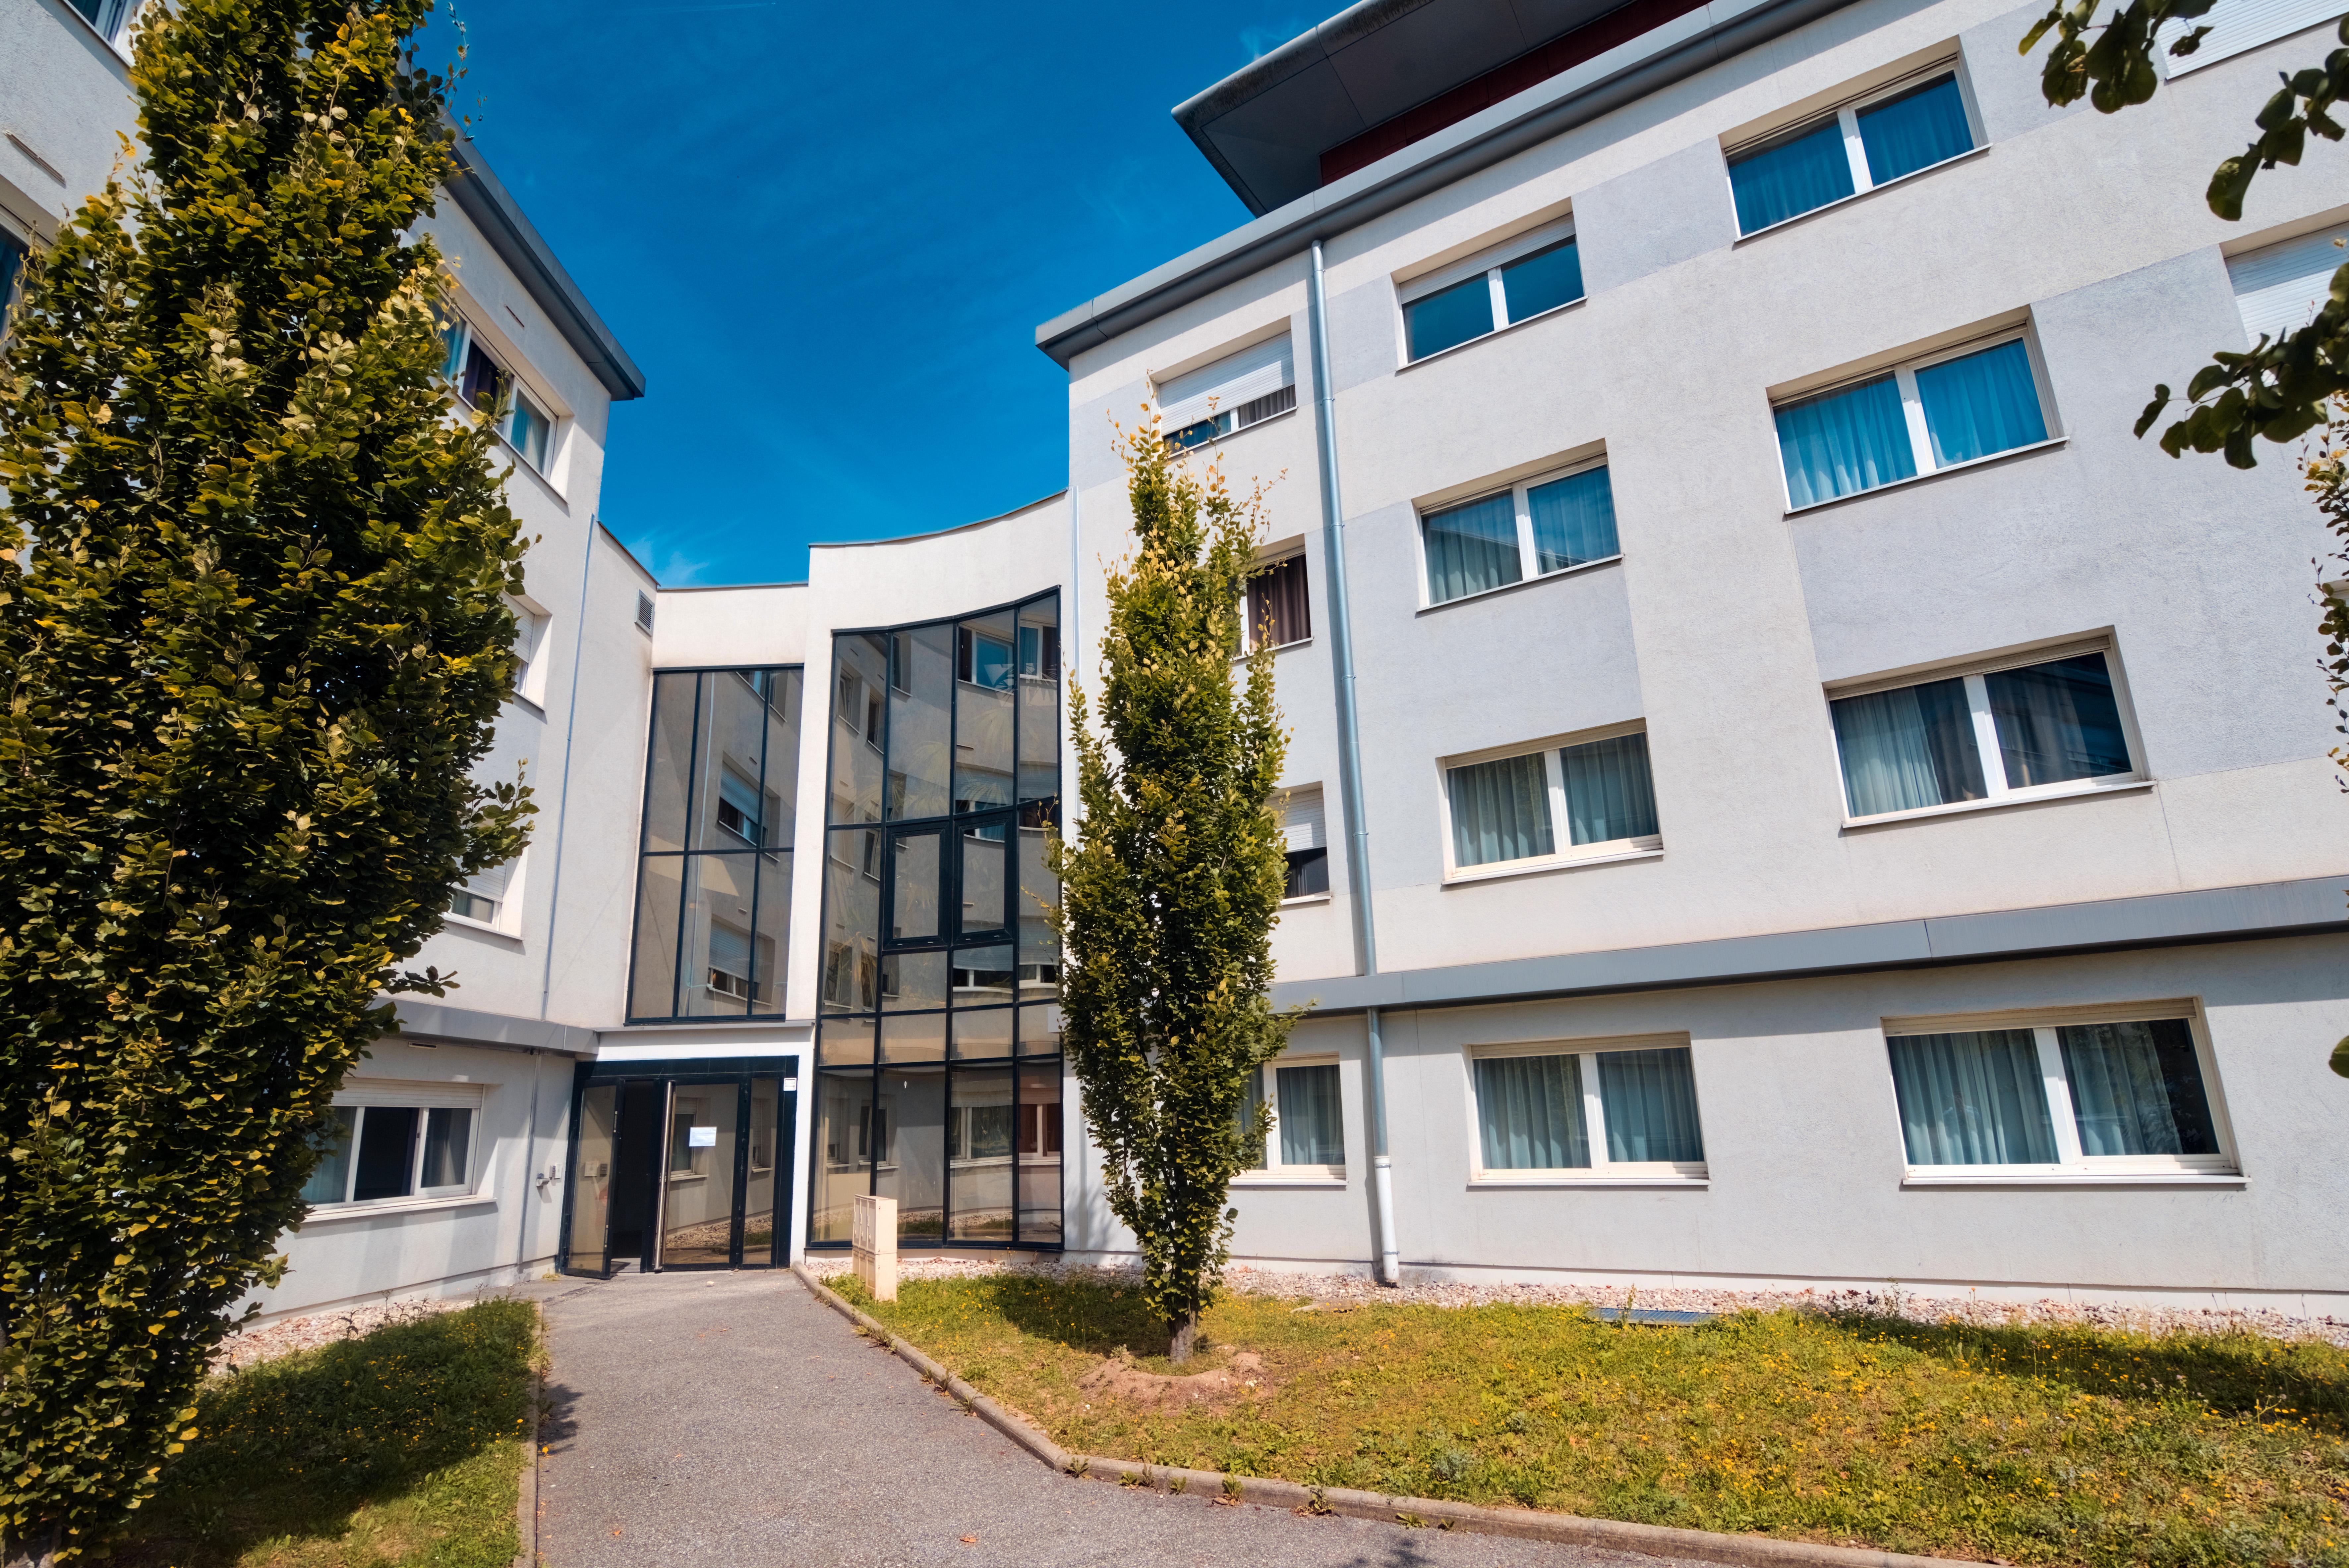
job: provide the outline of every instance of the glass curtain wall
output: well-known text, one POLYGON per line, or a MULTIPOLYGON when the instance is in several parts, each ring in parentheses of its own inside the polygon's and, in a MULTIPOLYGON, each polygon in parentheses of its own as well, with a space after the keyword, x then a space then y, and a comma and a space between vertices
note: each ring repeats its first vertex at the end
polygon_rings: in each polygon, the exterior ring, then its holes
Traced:
POLYGON ((656 672, 628 1010, 631 1022, 709 1016, 782 1015, 791 894, 802 671, 791 667, 656 672))
POLYGON ((1058 594, 963 618, 836 636, 833 666, 818 1050, 822 1080, 811 1191, 811 1244, 846 1245, 855 1195, 895 1197, 902 1240, 936 1244, 1057 1247, 1061 1242, 1059 949, 1046 913, 1060 900, 1043 850, 1061 811, 1058 594))

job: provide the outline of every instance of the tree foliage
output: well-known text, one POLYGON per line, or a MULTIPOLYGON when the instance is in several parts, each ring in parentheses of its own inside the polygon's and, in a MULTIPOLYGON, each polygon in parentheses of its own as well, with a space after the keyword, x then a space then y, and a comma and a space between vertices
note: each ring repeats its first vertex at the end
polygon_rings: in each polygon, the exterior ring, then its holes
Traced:
MULTIPOLYGON (((2328 296, 2309 324, 2271 338, 2264 333, 2250 353, 2220 350, 2187 383, 2185 413, 2164 429, 2159 444, 2168 454, 2222 452, 2234 468, 2256 467, 2253 438, 2289 442, 2324 424, 2329 402, 2349 393, 2349 263, 2333 275, 2328 296)), ((2155 56, 2169 26, 2168 55, 2184 57, 2196 52, 2209 27, 2185 26, 2209 14, 2217 0, 2127 0, 2100 26, 2094 22, 2098 0, 2076 0, 2067 8, 2059 3, 2029 31, 2019 46, 2026 56, 2050 31, 2058 37, 2043 68, 2043 97, 2058 108, 2086 98, 2100 113, 2111 114, 2151 99, 2159 77, 2155 56)), ((2335 105, 2349 96, 2349 17, 2336 33, 2341 45, 2320 64, 2286 76, 2253 119, 2257 135, 2242 153, 2220 162, 2205 192, 2209 210, 2225 221, 2240 221, 2246 193, 2259 171, 2300 163, 2309 134, 2339 142, 2345 128, 2332 116, 2335 105)), ((2134 428, 2140 438, 2171 408, 2171 388, 2160 384, 2134 428)))
POLYGON ((1269 935, 1284 889, 1285 849, 1268 804, 1285 759, 1268 640, 1242 657, 1242 609, 1260 521, 1257 500, 1235 500, 1218 468, 1199 475, 1165 447, 1154 415, 1125 438, 1136 553, 1109 572, 1099 732, 1089 724, 1086 694, 1071 680, 1071 703, 1082 812, 1073 846, 1055 843, 1052 861, 1062 886, 1064 1045, 1114 1215, 1135 1234, 1144 1264, 1144 1297, 1172 1330, 1176 1359, 1185 1357, 1229 1253, 1229 1180, 1253 1164, 1264 1125, 1241 1126, 1249 1078, 1284 1047, 1292 1020, 1271 1010, 1269 935))
POLYGON ((516 785, 472 783, 515 667, 505 592, 519 591, 521 548, 481 417, 458 418, 440 375, 440 262, 429 240, 404 242, 449 170, 441 80, 414 67, 407 46, 430 0, 180 0, 140 26, 132 74, 147 162, 90 199, 28 270, 0 370, 0 475, 16 536, 0 587, 0 1534, 13 1555, 72 1557, 100 1548, 190 1437, 196 1387, 234 1303, 283 1271, 274 1243, 299 1219, 322 1117, 347 1068, 393 1021, 380 992, 440 989, 448 977, 400 968, 438 926, 453 884, 520 851, 528 803, 516 785))

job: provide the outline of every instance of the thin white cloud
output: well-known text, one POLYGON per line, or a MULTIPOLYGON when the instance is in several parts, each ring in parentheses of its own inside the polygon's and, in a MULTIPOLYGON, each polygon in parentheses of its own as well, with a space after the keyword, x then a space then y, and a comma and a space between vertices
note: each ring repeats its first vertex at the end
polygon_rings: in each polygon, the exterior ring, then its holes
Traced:
POLYGON ((626 542, 628 549, 651 573, 663 588, 701 585, 701 575, 713 564, 709 560, 690 557, 677 548, 665 546, 657 535, 641 535, 626 542))
POLYGON ((1239 33, 1239 42, 1249 61, 1257 59, 1307 31, 1312 25, 1309 21, 1289 18, 1270 26, 1255 26, 1245 27, 1239 33))

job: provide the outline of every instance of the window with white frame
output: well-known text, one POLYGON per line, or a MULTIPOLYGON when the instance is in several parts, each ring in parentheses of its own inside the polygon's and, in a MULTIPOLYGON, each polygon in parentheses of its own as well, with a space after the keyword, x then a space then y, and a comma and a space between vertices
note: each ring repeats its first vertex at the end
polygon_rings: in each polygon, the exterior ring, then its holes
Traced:
POLYGON ((1322 788, 1317 784, 1293 788, 1276 796, 1287 861, 1283 900, 1325 897, 1329 892, 1328 840, 1322 788))
POLYGON ((1469 1055, 1477 1130, 1477 1178, 1537 1177, 1702 1179, 1707 1173, 1690 1047, 1684 1036, 1588 1042, 1548 1042, 1476 1047, 1469 1055))
POLYGON ((2230 257, 2226 264, 2247 334, 2255 343, 2262 337, 2281 340, 2309 323, 2329 297, 2333 276, 2349 260, 2349 225, 2326 230, 2230 257))
POLYGON ((1846 199, 1924 171, 1971 151, 1983 142, 1954 67, 1944 64, 1871 92, 1795 127, 1775 130, 1756 141, 1726 149, 1729 177, 1741 235, 1748 236, 1846 199))
POLYGON ((545 666, 542 654, 551 617, 543 609, 521 599, 508 596, 507 604, 515 620, 516 630, 513 646, 518 662, 512 687, 516 696, 533 704, 543 703, 545 685, 545 666))
POLYGON ((1839 687, 1828 695, 1848 815, 1857 820, 1964 805, 2085 792, 2141 779, 2130 738, 2125 691, 2116 678, 2117 659, 2107 639, 2100 638, 1954 670, 1940 678, 1839 687))
POLYGON ((1250 646, 1285 646, 1308 641, 1311 634, 1306 558, 1300 550, 1259 565, 1248 582, 1247 635, 1250 646))
POLYGON ((451 893, 449 913, 463 920, 507 931, 513 923, 509 896, 520 861, 519 857, 471 877, 451 893))
POLYGON ((2196 1004, 2189 1000, 2109 1009, 2077 1008, 1973 1018, 1885 1020, 1890 1068, 1906 1160, 1912 1172, 2223 1175, 2238 1169, 2213 1090, 2216 1077, 2196 1004))
POLYGON ((1838 387, 1777 405, 1774 409, 1790 511, 1801 509, 2046 441, 2052 430, 2044 377, 2027 331, 2013 327, 1995 336, 1944 350, 1838 387))
MULTIPOLYGON (((2165 24, 2157 37, 2157 55, 2168 77, 2173 78, 2343 16, 2343 0, 2219 0, 2209 12, 2198 18, 2175 18, 2165 24), (2190 55, 2174 56, 2168 52, 2171 45, 2189 33, 2208 28, 2190 55)), ((2318 65, 2325 40, 2314 39, 2307 59, 2291 62, 2294 66, 2318 65)))
POLYGON ((1421 532, 1428 605, 1439 604, 1616 558, 1620 552, 1608 467, 1602 459, 1526 480, 1468 501, 1449 504, 1422 514, 1421 532))
POLYGON ((1290 337, 1285 333, 1210 364, 1161 382, 1155 387, 1165 444, 1178 450, 1193 448, 1293 410, 1296 405, 1294 360, 1290 337))
POLYGON ((1532 231, 1468 259, 1398 284, 1407 362, 1415 362, 1578 301, 1585 293, 1573 222, 1569 219, 1532 231))
POLYGON ((139 9, 140 0, 67 0, 71 8, 79 15, 109 43, 116 43, 120 39, 127 25, 139 9))
POLYGON ((1523 871, 1586 859, 1658 851, 1661 846, 1644 726, 1634 724, 1562 745, 1552 743, 1506 755, 1480 754, 1445 766, 1451 874, 1523 871))
MULTIPOLYGON (((26 242, 4 228, 0 228, 0 316, 4 316, 6 310, 13 302, 17 275, 29 253, 29 248, 26 242)), ((5 319, 0 319, 0 336, 5 336, 5 319)))
POLYGON ((456 316, 441 334, 446 350, 443 371, 464 404, 495 417, 497 432, 535 471, 546 472, 554 419, 499 360, 463 316, 456 316))
POLYGON ((1340 1068, 1336 1060, 1299 1062, 1284 1058, 1259 1069, 1247 1079, 1246 1099, 1238 1112, 1244 1137, 1252 1132, 1258 1139, 1251 1169, 1261 1172, 1322 1179, 1343 1179, 1346 1173, 1340 1068))
POLYGON ((477 1132, 481 1097, 462 1091, 425 1089, 413 1092, 347 1091, 348 1102, 334 1104, 320 1128, 321 1156, 302 1194, 313 1208, 470 1194, 474 1188, 481 1155, 477 1132))

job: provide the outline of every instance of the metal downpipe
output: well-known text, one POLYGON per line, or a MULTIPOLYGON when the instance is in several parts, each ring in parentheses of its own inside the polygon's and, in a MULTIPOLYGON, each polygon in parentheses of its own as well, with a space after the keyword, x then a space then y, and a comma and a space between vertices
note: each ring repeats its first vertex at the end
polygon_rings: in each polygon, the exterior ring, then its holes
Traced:
MULTIPOLYGON (((1312 364, 1316 390, 1318 449, 1324 527, 1326 591, 1330 608, 1332 654, 1341 769, 1341 799, 1349 842, 1349 870, 1358 974, 1378 973, 1372 896, 1368 858, 1369 836, 1363 789, 1335 423, 1334 390, 1330 370, 1323 246, 1318 238, 1311 244, 1309 292, 1312 364)), ((1368 1081, 1374 1202, 1380 1251, 1378 1278, 1389 1284, 1399 1284, 1399 1252, 1394 1223, 1381 1021, 1377 1008, 1366 1010, 1368 1081)))

